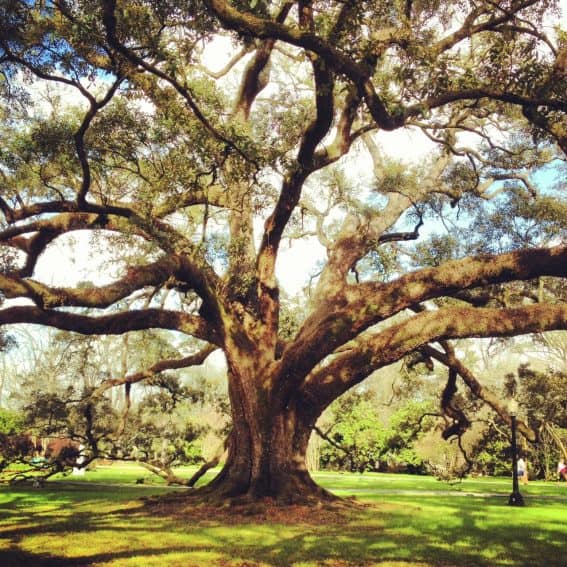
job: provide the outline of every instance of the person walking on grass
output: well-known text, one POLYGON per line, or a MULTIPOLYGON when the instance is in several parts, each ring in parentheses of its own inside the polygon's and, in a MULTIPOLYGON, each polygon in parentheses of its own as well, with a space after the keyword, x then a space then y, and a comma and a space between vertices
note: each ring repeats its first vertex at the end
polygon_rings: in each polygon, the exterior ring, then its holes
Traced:
POLYGON ((563 459, 561 458, 558 464, 557 468, 558 480, 560 481, 562 480, 567 482, 567 465, 563 459))
POLYGON ((518 477, 523 485, 529 484, 528 483, 528 479, 527 464, 525 460, 521 457, 520 457, 517 462, 517 473, 518 477))

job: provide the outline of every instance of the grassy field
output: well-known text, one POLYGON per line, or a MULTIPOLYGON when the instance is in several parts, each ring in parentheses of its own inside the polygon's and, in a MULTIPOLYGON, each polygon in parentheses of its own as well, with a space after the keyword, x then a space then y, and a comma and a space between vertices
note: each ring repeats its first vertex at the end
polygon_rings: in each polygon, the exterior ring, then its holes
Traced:
POLYGON ((151 475, 136 467, 114 466, 89 472, 83 477, 69 477, 48 483, 43 489, 0 487, 0 565, 7 567, 112 565, 117 566, 325 566, 375 565, 386 566, 567 566, 567 484, 533 482, 522 488, 527 507, 511 508, 506 504, 511 482, 507 479, 475 479, 452 486, 427 477, 373 474, 358 475, 323 473, 316 475, 319 482, 341 496, 355 496, 358 502, 366 504, 346 511, 330 511, 297 507, 286 513, 268 508, 259 515, 244 516, 234 509, 220 510, 187 507, 174 515, 168 507, 149 506, 147 497, 166 493, 182 499, 186 489, 175 491, 153 481, 151 475))

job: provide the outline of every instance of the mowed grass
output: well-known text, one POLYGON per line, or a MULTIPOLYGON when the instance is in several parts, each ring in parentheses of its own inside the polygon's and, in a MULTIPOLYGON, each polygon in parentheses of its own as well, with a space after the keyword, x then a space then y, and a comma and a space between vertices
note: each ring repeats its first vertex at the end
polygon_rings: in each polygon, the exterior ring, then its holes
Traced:
POLYGON ((171 498, 183 499, 186 489, 173 490, 152 482, 142 469, 127 467, 98 468, 82 477, 68 477, 40 489, 0 487, 0 563, 3 567, 44 565, 181 566, 345 566, 350 565, 415 566, 567 566, 567 484, 533 482, 521 489, 528 505, 524 508, 511 508, 506 504, 511 484, 508 479, 468 480, 453 486, 425 477, 372 474, 358 475, 323 473, 316 475, 319 482, 342 496, 352 496, 365 505, 338 512, 296 507, 288 514, 266 512, 260 515, 241 516, 238 510, 185 509, 182 514, 170 514, 167 507, 159 513, 142 498, 165 493, 171 498), (144 485, 135 483, 144 477, 144 485))

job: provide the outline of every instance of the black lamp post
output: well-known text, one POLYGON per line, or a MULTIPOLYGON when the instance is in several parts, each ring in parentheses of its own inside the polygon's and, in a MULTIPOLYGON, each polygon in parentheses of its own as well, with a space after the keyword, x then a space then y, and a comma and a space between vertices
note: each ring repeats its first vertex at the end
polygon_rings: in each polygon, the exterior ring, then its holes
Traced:
POLYGON ((511 446, 512 454, 513 490, 509 498, 508 504, 511 506, 524 506, 524 501, 519 489, 517 463, 516 427, 516 418, 518 410, 518 405, 515 399, 511 399, 509 406, 509 413, 511 417, 511 446))

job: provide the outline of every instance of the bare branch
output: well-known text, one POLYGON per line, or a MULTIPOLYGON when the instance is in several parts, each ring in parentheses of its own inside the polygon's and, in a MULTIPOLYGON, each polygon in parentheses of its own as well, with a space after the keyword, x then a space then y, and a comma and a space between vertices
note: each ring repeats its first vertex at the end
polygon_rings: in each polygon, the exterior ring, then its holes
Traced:
POLYGON ((216 72, 206 68, 202 65, 199 65, 199 69, 200 69, 204 72, 211 77, 215 79, 219 79, 223 77, 229 73, 233 69, 236 64, 242 60, 245 56, 253 51, 253 46, 245 46, 231 58, 223 68, 216 72))
POLYGON ((112 388, 123 385, 131 385, 151 378, 164 371, 191 367, 202 365, 208 356, 217 349, 217 345, 208 345, 198 352, 181 358, 162 360, 146 369, 133 374, 125 375, 119 378, 108 379, 102 382, 99 387, 94 390, 92 396, 95 397, 100 395, 112 388))

